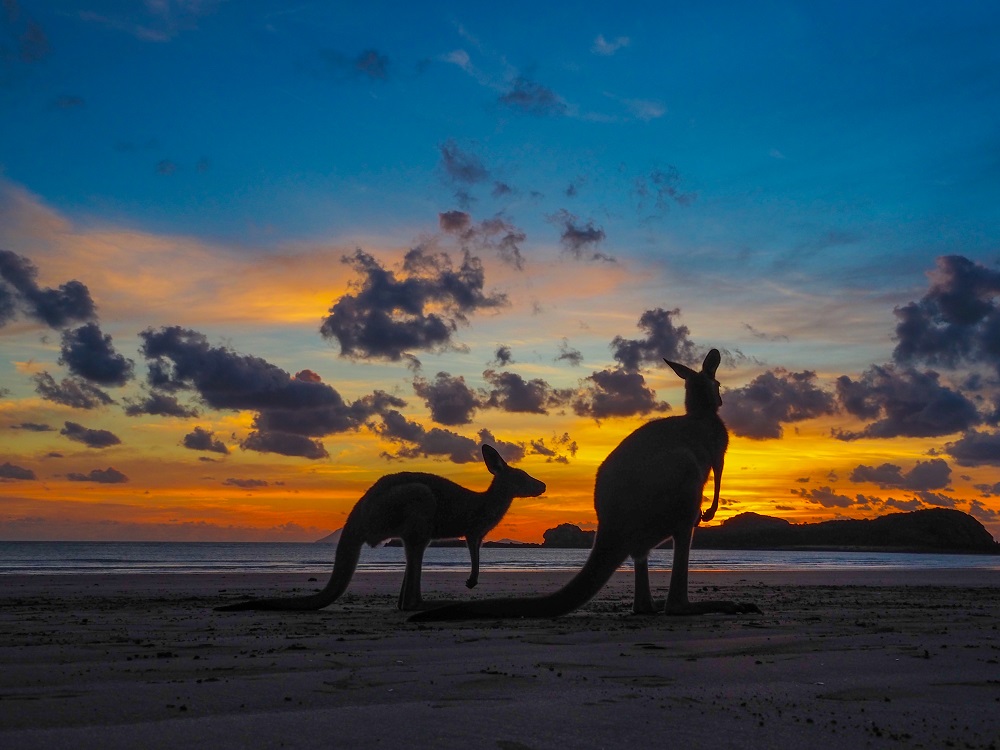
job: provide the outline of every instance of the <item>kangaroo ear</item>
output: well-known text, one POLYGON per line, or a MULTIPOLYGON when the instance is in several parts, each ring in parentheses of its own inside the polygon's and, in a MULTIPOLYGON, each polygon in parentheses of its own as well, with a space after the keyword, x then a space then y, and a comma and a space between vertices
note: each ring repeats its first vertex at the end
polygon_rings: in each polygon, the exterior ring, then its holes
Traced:
POLYGON ((506 466, 506 463, 500 455, 492 446, 483 443, 482 448, 482 455, 487 468, 491 474, 495 474, 502 468, 506 466))
POLYGON ((721 355, 719 351, 713 348, 707 354, 703 363, 702 372, 706 374, 710 377, 714 378, 717 370, 721 362, 721 355))
POLYGON ((664 359, 664 360, 673 370, 679 377, 686 380, 697 374, 697 373, 687 366, 664 359))

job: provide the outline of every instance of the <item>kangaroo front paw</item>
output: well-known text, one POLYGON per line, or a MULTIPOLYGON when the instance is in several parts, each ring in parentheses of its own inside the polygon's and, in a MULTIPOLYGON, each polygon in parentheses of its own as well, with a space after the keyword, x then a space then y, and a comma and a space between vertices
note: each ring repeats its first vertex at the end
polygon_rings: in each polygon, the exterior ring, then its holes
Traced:
POLYGON ((466 582, 466 587, 470 589, 474 588, 477 584, 477 579, 473 578, 470 577, 466 582))

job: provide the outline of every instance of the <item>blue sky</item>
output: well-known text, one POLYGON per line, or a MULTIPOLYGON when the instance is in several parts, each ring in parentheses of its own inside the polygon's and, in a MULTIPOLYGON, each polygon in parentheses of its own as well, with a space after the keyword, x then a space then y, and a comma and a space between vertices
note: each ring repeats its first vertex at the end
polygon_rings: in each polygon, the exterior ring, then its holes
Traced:
MULTIPOLYGON (((841 500, 825 505, 820 493, 787 506, 793 518, 948 503, 996 523, 996 462, 980 461, 961 480, 952 446, 970 434, 992 446, 1000 407, 995 321, 1000 227, 1000 12, 993 3, 731 3, 643 6, 505 3, 502 9, 460 3, 74 2, 5 1, 0 18, 0 248, 36 269, 39 290, 76 280, 88 287, 96 312, 57 324, 44 321, 24 289, 10 291, 18 311, 3 327, 3 417, 10 426, 91 421, 122 433, 145 427, 144 437, 96 455, 84 449, 73 469, 46 469, 40 460, 58 444, 10 432, 2 462, 59 481, 113 459, 121 467, 156 454, 155 424, 186 433, 201 425, 248 446, 227 458, 229 472, 260 477, 305 471, 301 456, 254 450, 255 407, 221 407, 193 381, 183 384, 201 410, 197 417, 121 417, 123 404, 154 391, 140 331, 174 325, 205 335, 211 346, 271 363, 289 375, 308 370, 350 401, 370 396, 374 385, 408 403, 402 413, 426 430, 508 430, 523 447, 542 434, 592 441, 575 462, 579 486, 617 439, 655 412, 640 408, 605 421, 567 390, 596 387, 591 374, 625 365, 613 341, 638 337, 659 355, 698 354, 715 345, 727 352, 734 414, 744 435, 747 474, 764 439, 780 439, 791 473, 746 485, 731 510, 764 509, 806 474, 841 500), (453 333, 435 343, 345 351, 345 329, 318 333, 339 298, 351 300, 365 282, 364 257, 399 280, 420 276, 431 287, 455 273, 482 297, 468 306, 431 292, 424 313, 444 310, 453 333), (82 410, 46 396, 37 376, 79 378, 63 334, 84 320, 95 320, 134 367, 103 407, 82 410), (465 422, 439 423, 427 386, 442 371, 473 389, 500 388, 491 367, 561 392, 542 413, 476 401, 465 422), (933 371, 936 385, 976 406, 966 422, 915 426, 910 414, 890 414, 874 367, 889 364, 889 391, 933 371), (887 482, 897 496, 874 499, 874 487, 847 480, 853 465, 894 466, 904 473, 943 455, 956 474, 930 501, 901 491, 932 491, 887 482), (770 413, 752 394, 774 374, 789 389, 770 413), (878 419, 909 425, 868 444, 878 419), (872 390, 867 401, 850 402, 842 377, 872 390), (950 319, 947 304, 957 294, 973 316, 950 319), (642 328, 645 312, 667 311, 662 329, 642 328), (803 408, 808 384, 830 400, 803 408), (899 310, 923 310, 903 331, 899 310), (415 247, 423 267, 404 261, 415 247)), ((358 487, 397 463, 420 464, 420 454, 385 464, 387 428, 316 434, 332 458, 354 466, 358 487)), ((679 409, 678 390, 652 354, 641 361, 642 385, 679 409)), ((80 500, 69 490, 20 498, 9 519, 80 500)), ((578 489, 572 516, 586 524, 586 489, 578 489)), ((291 503, 272 476, 273 507, 291 503)), ((131 480, 122 492, 166 491, 131 480)), ((163 459, 176 470, 186 454, 163 459)))

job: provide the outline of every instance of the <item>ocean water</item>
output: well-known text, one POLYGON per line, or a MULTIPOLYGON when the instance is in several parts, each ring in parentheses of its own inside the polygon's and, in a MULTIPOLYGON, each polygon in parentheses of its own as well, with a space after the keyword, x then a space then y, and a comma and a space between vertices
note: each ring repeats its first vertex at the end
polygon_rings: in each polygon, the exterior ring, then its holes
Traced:
MULTIPOLYGON (((302 543, 110 542, 0 542, 0 574, 164 573, 287 572, 329 574, 334 558, 334 545, 302 543)), ((884 569, 963 569, 1000 570, 1000 556, 865 552, 733 550, 696 549, 692 550, 690 568, 694 571, 884 569)), ((577 570, 586 558, 589 551, 534 548, 482 548, 480 568, 484 571, 577 570)), ((402 547, 364 548, 358 570, 402 571, 405 564, 402 547)), ((423 563, 425 571, 469 569, 469 554, 465 548, 428 547, 423 563)), ((651 570, 670 570, 672 551, 655 549, 650 556, 651 570)))

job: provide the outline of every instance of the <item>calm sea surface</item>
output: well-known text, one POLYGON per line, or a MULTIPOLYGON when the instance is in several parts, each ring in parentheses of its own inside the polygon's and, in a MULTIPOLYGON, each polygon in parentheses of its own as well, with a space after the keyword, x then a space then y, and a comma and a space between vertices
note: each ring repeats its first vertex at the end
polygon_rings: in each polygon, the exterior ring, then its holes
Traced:
MULTIPOLYGON (((332 568, 334 545, 298 543, 47 542, 0 542, 0 574, 165 573, 285 572, 327 573, 332 568)), ((826 552, 693 549, 691 557, 691 570, 716 571, 729 570, 937 569, 950 568, 1000 570, 1000 556, 856 552, 826 552)), ((482 548, 481 569, 507 571, 579 569, 589 551, 532 548, 482 548)), ((464 548, 428 548, 424 562, 424 570, 460 570, 469 568, 468 551, 464 548)), ((403 548, 363 549, 359 570, 394 571, 404 569, 403 548)), ((650 569, 669 570, 672 551, 655 550, 650 556, 650 569)))

